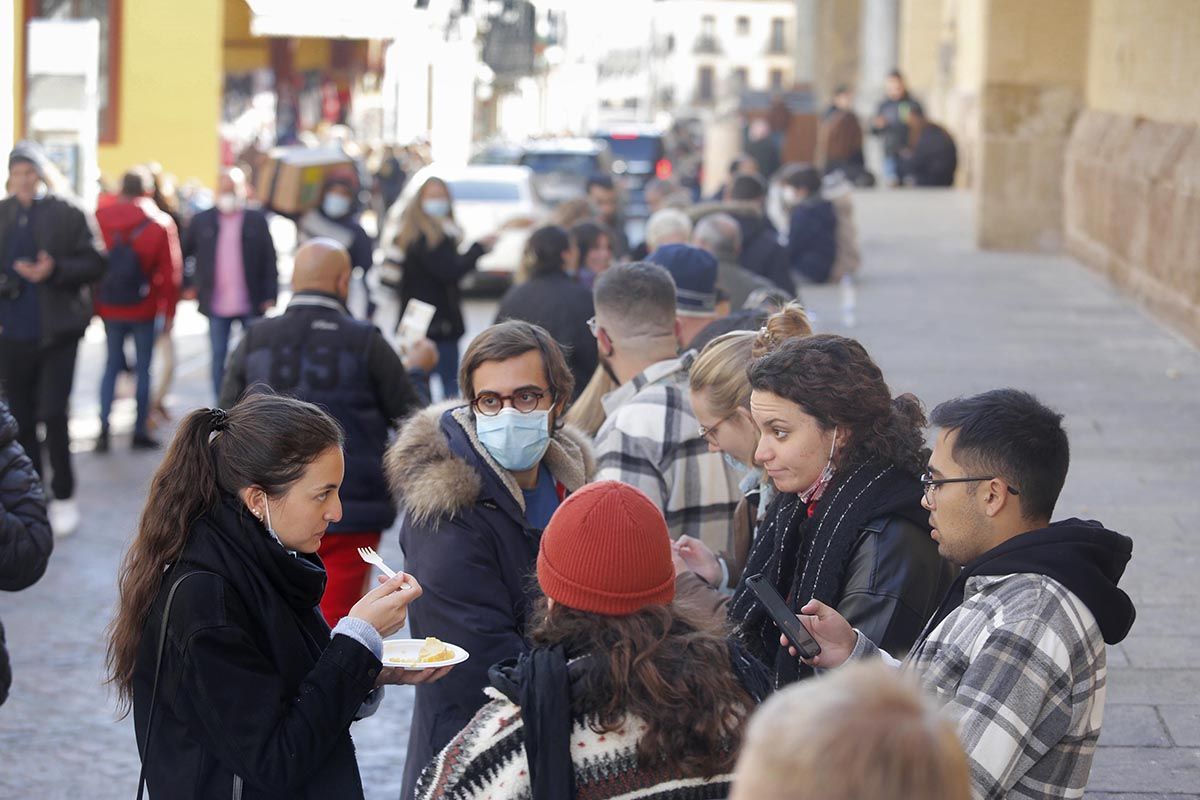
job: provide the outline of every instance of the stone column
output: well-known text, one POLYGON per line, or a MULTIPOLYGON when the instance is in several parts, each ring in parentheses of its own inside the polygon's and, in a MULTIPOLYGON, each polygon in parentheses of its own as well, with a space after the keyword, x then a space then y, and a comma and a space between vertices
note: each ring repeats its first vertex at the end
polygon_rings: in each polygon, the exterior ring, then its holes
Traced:
MULTIPOLYGON (((884 86, 887 73, 896 68, 898 60, 898 0, 861 0, 861 27, 862 35, 859 56, 860 69, 856 97, 856 107, 867 128, 877 106, 884 95, 884 86)), ((865 144, 865 155, 868 167, 878 175, 882 173, 882 147, 877 137, 868 135, 865 144)))
POLYGON ((823 44, 818 33, 818 0, 795 0, 794 72, 793 83, 803 85, 814 85, 816 80, 817 66, 824 59, 823 44))

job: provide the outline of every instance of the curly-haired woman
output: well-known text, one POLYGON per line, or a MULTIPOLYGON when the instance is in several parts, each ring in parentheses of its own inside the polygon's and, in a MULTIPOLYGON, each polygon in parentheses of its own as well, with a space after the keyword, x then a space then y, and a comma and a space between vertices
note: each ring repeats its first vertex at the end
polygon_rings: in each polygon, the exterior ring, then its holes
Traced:
MULTIPOLYGON (((763 574, 794 609, 815 597, 839 609, 855 628, 884 642, 883 648, 898 656, 908 651, 953 579, 955 568, 939 557, 921 501, 920 477, 928 457, 922 432, 926 420, 918 399, 907 394, 893 400, 879 368, 858 341, 834 335, 816 335, 786 341, 750 365, 751 415, 761 435, 754 456, 779 492, 759 526, 743 575, 763 574)), ((807 676, 812 672, 780 646, 780 632, 743 580, 728 607, 729 620, 745 644, 771 669, 777 687, 807 676)))
POLYGON ((491 670, 490 701, 426 769, 415 792, 418 800, 515 797, 543 800, 651 797, 669 800, 725 798, 746 718, 769 688, 763 667, 674 600, 675 589, 671 549, 666 523, 657 507, 635 487, 606 480, 581 489, 563 503, 542 536, 536 574, 544 595, 529 633, 535 649, 516 660, 501 663, 491 670))

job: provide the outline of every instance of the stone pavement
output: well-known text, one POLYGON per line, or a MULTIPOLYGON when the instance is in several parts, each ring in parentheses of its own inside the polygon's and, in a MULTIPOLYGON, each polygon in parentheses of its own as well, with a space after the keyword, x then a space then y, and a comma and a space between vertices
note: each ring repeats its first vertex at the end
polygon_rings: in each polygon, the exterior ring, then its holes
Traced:
MULTIPOLYGON (((977 252, 969 245, 970 200, 960 193, 906 192, 859 195, 859 227, 863 237, 864 269, 854 329, 842 326, 838 288, 806 288, 803 299, 818 316, 819 329, 859 336, 882 366, 894 392, 913 391, 930 406, 948 397, 1008 384, 1030 389, 1066 414, 1075 457, 1057 516, 1091 516, 1135 538, 1134 559, 1122 583, 1138 604, 1139 618, 1128 641, 1109 650, 1109 694, 1105 728, 1087 796, 1099 800, 1200 797, 1200 632, 1189 628, 1200 608, 1200 545, 1186 533, 1200 528, 1200 442, 1200 353, 1157 325, 1101 279, 1066 258, 977 252)), ((84 528, 75 537, 59 543, 45 579, 25 593, 0 595, 0 616, 8 629, 15 674, 14 694, 0 712, 0 798, 129 798, 137 776, 137 754, 129 721, 116 722, 112 699, 103 686, 103 629, 111 615, 117 562, 134 526, 157 457, 127 452, 119 435, 110 456, 89 454, 103 342, 94 331, 83 351, 74 404, 84 528)), ((367 797, 392 800, 398 795, 411 691, 392 689, 379 715, 354 726, 367 797)), ((187 309, 177 325, 181 367, 172 404, 177 413, 208 402, 205 324, 187 309)), ((468 313, 473 331, 489 322, 495 305, 471 302, 468 313)), ((395 566, 401 562, 394 535, 388 534, 382 553, 395 566)), ((116 409, 126 428, 132 423, 131 399, 116 409)))

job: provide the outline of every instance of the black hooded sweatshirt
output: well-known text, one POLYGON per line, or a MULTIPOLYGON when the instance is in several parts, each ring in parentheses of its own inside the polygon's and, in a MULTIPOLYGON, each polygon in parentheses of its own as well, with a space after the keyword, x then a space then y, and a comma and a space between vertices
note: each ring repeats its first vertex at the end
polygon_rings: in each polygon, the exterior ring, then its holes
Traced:
POLYGON ((1016 536, 965 565, 925 630, 931 631, 955 609, 963 603, 966 581, 972 576, 994 576, 1024 573, 1043 575, 1058 582, 1079 598, 1093 614, 1106 643, 1112 645, 1122 642, 1132 626, 1136 613, 1132 600, 1117 585, 1132 555, 1132 540, 1127 536, 1108 530, 1099 522, 1071 518, 1016 536))

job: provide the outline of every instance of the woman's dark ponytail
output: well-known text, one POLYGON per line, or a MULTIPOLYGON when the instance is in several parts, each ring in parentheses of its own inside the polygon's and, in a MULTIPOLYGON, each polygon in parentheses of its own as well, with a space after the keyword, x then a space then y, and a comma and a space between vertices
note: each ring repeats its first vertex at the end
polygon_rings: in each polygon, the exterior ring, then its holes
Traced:
POLYGON ((109 681, 117 685, 121 709, 127 713, 131 705, 134 665, 145 622, 157 594, 164 569, 179 559, 195 521, 220 503, 222 493, 232 495, 249 486, 259 486, 272 496, 284 492, 323 451, 342 445, 343 434, 338 423, 316 406, 290 397, 261 393, 248 396, 228 412, 220 409, 199 409, 185 417, 154 476, 136 535, 122 561, 118 581, 119 597, 117 614, 110 626, 107 662, 109 681))

